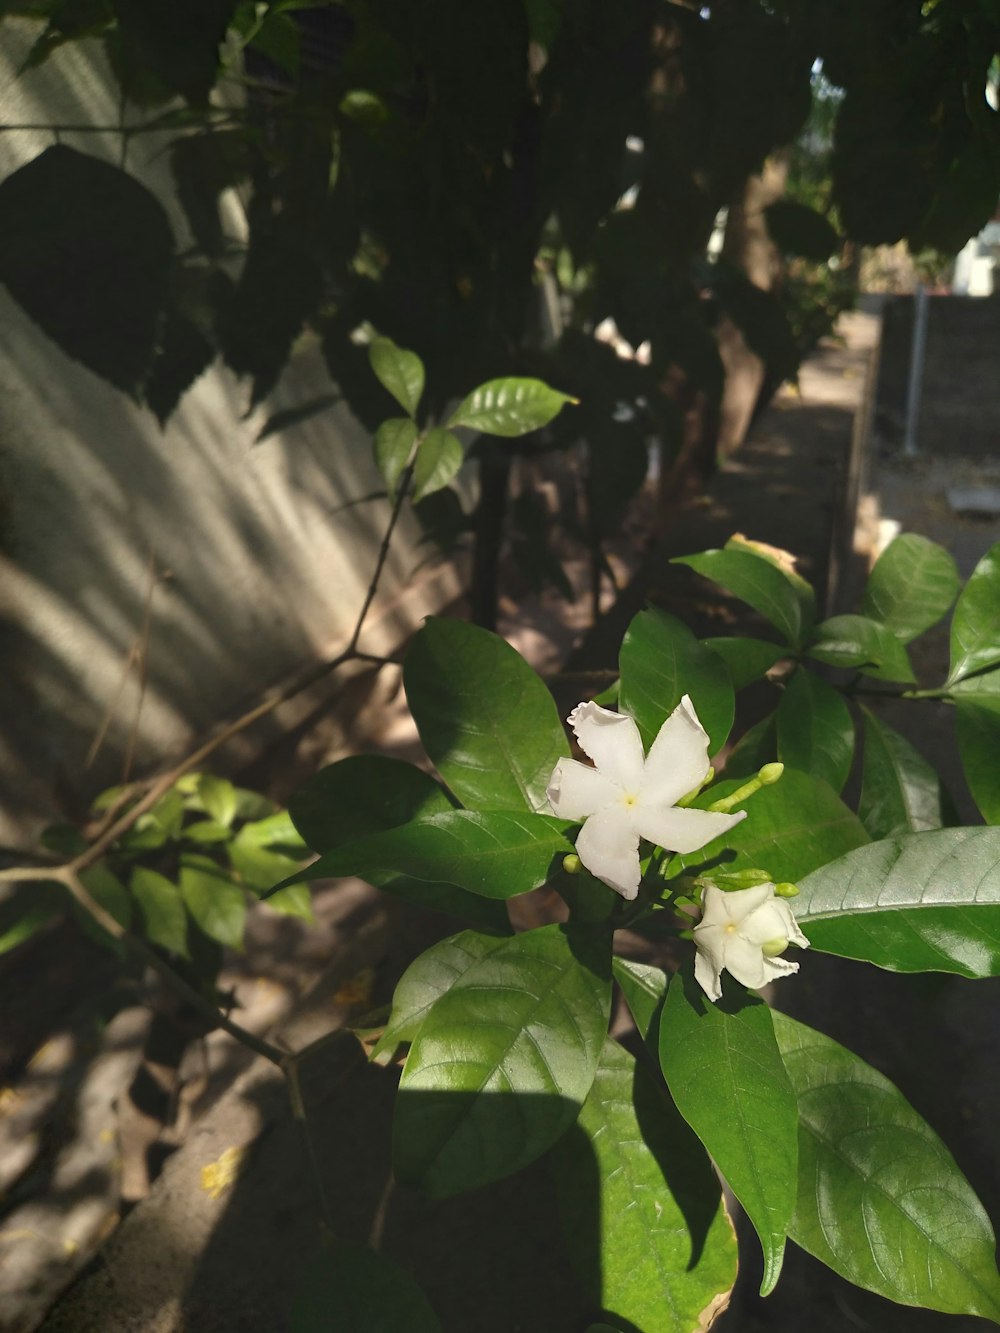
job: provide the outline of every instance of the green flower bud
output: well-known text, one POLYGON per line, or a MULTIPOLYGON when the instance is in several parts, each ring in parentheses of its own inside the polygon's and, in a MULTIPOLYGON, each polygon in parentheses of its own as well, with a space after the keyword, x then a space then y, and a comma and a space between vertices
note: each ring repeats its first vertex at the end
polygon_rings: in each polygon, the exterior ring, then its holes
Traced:
POLYGON ((781 882, 775 884, 775 895, 782 898, 789 898, 797 896, 800 892, 799 888, 796 884, 789 882, 781 882))
POLYGON ((563 859, 562 866, 566 874, 575 875, 581 873, 581 862, 579 857, 575 854, 567 854, 563 859))
POLYGON ((780 762, 774 762, 764 765, 758 772, 758 777, 763 785, 771 785, 777 782, 782 776, 784 769, 784 764, 780 762))
POLYGON ((761 947, 764 956, 770 958, 777 957, 783 954, 786 950, 789 943, 788 939, 779 937, 779 938, 763 943, 761 947))

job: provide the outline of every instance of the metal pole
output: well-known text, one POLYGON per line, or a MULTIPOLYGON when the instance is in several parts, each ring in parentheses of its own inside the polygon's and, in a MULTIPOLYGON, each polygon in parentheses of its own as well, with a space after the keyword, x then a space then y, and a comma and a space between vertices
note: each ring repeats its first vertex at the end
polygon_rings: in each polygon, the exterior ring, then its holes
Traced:
POLYGON ((928 318, 928 295, 926 286, 919 281, 915 290, 914 317, 907 396, 906 421, 903 451, 905 456, 912 457, 917 454, 917 441, 925 359, 927 322, 928 318))

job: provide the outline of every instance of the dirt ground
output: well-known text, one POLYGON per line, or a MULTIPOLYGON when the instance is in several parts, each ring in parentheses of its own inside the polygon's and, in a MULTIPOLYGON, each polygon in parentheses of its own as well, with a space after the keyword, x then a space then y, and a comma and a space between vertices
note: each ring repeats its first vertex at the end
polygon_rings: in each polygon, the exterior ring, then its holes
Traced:
MULTIPOLYGON (((0 1098, 0 1185, 7 1211, 0 1221, 0 1331, 59 1333, 250 1333, 288 1329, 292 1295, 317 1247, 321 1189, 326 1192, 340 1236, 376 1243, 419 1276, 448 1333, 580 1333, 582 1290, 561 1249, 545 1165, 465 1199, 433 1204, 390 1184, 388 1165, 393 1073, 364 1064, 352 1039, 335 1037, 306 1071, 304 1092, 314 1140, 306 1145, 277 1072, 216 1032, 184 1053, 162 1051, 171 1125, 151 1145, 122 1094, 141 1077, 150 1034, 141 986, 122 987, 111 960, 67 928, 35 944, 19 964, 0 970, 0 1057, 7 1072, 0 1098)), ((715 545, 737 530, 796 552, 802 572, 822 589, 849 586, 855 561, 841 513, 859 461, 851 445, 877 326, 869 317, 851 316, 841 343, 829 343, 803 371, 800 392, 784 391, 706 494, 686 502, 637 570, 620 565, 628 586, 598 630, 587 634, 581 607, 572 618, 546 599, 528 605, 512 636, 525 653, 547 666, 564 657, 567 674, 611 667, 625 623, 649 599, 684 617, 701 634, 754 625, 743 607, 722 595, 692 598, 690 578, 668 558, 715 545)), ((775 999, 855 1049, 894 1079, 950 1146, 995 1219, 1000 1220, 1000 1167, 993 1128, 1000 1117, 1000 1079, 995 1053, 1000 1017, 1000 984, 902 978, 811 954, 792 988, 775 999)), ((404 964, 443 931, 442 923, 353 882, 320 891, 315 930, 262 910, 255 915, 248 952, 226 972, 247 1024, 296 1049, 387 1000, 404 964)), ((903 1310, 837 1280, 792 1246, 778 1292, 761 1302, 753 1236, 743 1236, 741 1280, 719 1328, 727 1332, 860 1329, 955 1333, 985 1326, 979 1322, 903 1310)), ((903 462, 889 454, 867 460, 864 543, 877 534, 879 514, 952 547, 965 572, 1000 532, 952 512, 942 497, 956 460, 903 462)), ((394 753, 408 755, 414 743, 392 681, 385 678, 360 710, 356 742, 371 744, 376 731, 394 753)), ((280 760, 291 775, 333 757, 322 722, 283 749, 280 760)), ((926 752, 955 771, 945 725, 930 731, 926 752)), ((579 681, 570 674, 555 689, 567 707, 578 701, 579 681)), ((928 636, 926 669, 937 670, 942 645, 928 636)), ((765 703, 747 691, 745 722, 765 703)))

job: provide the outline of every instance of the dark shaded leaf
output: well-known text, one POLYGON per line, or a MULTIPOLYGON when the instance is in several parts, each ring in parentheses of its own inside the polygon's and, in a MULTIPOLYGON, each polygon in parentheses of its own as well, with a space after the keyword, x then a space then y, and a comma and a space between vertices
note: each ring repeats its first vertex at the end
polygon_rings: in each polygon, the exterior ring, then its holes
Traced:
POLYGON ((99 159, 56 144, 0 183, 0 278, 24 310, 63 351, 122 390, 135 395, 145 378, 153 359, 173 256, 173 240, 165 212, 153 195, 129 174, 99 159))

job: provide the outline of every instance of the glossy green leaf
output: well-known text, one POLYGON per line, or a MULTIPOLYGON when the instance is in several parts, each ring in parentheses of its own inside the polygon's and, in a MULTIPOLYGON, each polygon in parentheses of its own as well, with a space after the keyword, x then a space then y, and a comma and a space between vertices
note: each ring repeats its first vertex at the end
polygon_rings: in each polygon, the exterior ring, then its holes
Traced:
POLYGON ((613 975, 622 992, 640 1035, 646 1040, 657 1038, 654 1023, 666 994, 668 978, 661 968, 615 956, 613 960, 613 975))
POLYGON ((513 438, 544 427, 558 414, 564 404, 577 401, 570 396, 553 389, 538 379, 509 377, 489 381, 481 385, 466 397, 446 423, 448 428, 465 427, 490 435, 513 438))
POLYGON ((797 1176, 797 1106, 774 1035, 770 1009, 761 1001, 744 994, 726 994, 716 1003, 709 1001, 686 968, 672 976, 659 1023, 659 1060, 667 1085, 681 1114, 705 1146, 756 1229, 765 1257, 761 1294, 771 1292, 781 1271, 785 1241, 795 1204, 797 1176))
POLYGON ((851 769, 854 752, 854 723, 848 708, 839 692, 808 670, 800 668, 792 676, 783 693, 776 714, 778 757, 784 763, 823 779, 837 792, 843 788, 851 769))
POLYGON ((816 660, 835 666, 861 669, 864 674, 878 680, 911 683, 915 678, 906 650, 896 633, 878 621, 861 615, 839 615, 821 622, 816 628, 807 653, 816 660))
POLYGON ((958 598, 951 624, 951 662, 948 683, 953 683, 1000 662, 1000 542, 991 548, 979 562, 958 598))
POLYGON ((394 876, 454 885, 487 898, 504 899, 538 888, 548 880, 553 858, 570 854, 574 850, 564 831, 572 825, 550 816, 504 811, 454 810, 420 817, 407 824, 334 848, 284 883, 310 882, 319 878, 355 876, 384 883, 394 876))
POLYGON ((715 549, 674 559, 673 563, 685 564, 703 576, 719 584, 755 609, 777 629, 791 646, 799 647, 815 618, 814 596, 811 589, 799 576, 791 574, 765 558, 740 546, 735 548, 715 549))
POLYGON ((359 1245, 338 1241, 331 1252, 323 1254, 311 1267, 296 1294, 291 1317, 291 1333, 382 1333, 442 1333, 441 1326, 423 1291, 414 1279, 385 1255, 359 1245))
POLYGON ((965 777, 976 804, 988 824, 1000 824, 1000 697, 982 695, 977 698, 959 698, 956 703, 956 722, 958 743, 965 777))
MULTIPOLYGON (((798 882, 803 876, 869 840, 861 822, 825 781, 787 767, 780 781, 757 792, 746 804, 747 818, 721 837, 690 856, 671 859, 670 871, 721 859, 721 869, 763 868, 777 881, 798 882)), ((725 780, 700 795, 693 804, 705 809, 711 802, 731 793, 742 783, 742 779, 725 780)))
POLYGON ((187 912, 178 886, 159 873, 147 867, 138 866, 133 869, 129 884, 130 891, 138 904, 142 915, 145 935, 152 942, 184 958, 189 957, 187 942, 187 912))
POLYGON ((415 353, 398 347, 391 339, 382 337, 374 340, 369 346, 369 359, 372 370, 380 382, 410 417, 415 417, 424 388, 425 374, 423 363, 415 353))
POLYGON ((799 1171, 798 1200, 790 1234, 796 1243, 851 1282, 897 1302, 955 1314, 980 1315, 1000 1323, 1000 1281, 996 1268, 994 1235, 984 1209, 940 1140, 885 1077, 828 1037, 775 1012, 775 1032, 799 1106, 799 1171))
POLYGON ((463 621, 431 617, 413 638, 404 663, 404 683, 409 705, 428 755, 452 791, 466 805, 480 809, 550 810, 544 793, 557 760, 569 754, 568 742, 554 703, 545 685, 519 654, 500 637, 463 621))
POLYGON ((237 804, 236 790, 233 784, 226 779, 212 774, 204 773, 198 776, 197 794, 205 811, 213 820, 222 825, 229 826, 236 814, 237 804))
POLYGON ((777 759, 777 740, 776 713, 772 712, 761 719, 747 730, 732 749, 727 757, 724 771, 727 779, 739 777, 743 778, 756 775, 762 766, 777 759))
MULTIPOLYGON (((321 853, 409 822, 419 816, 451 811, 453 807, 442 787, 432 777, 410 764, 382 755, 352 756, 320 770, 293 794, 288 812, 309 846, 321 853)), ((471 920, 493 931, 509 932, 509 923, 504 903, 484 899, 447 884, 432 884, 404 876, 377 876, 371 871, 368 881, 408 901, 471 920)))
POLYGON ((309 847, 318 852, 407 823, 418 816, 448 811, 454 808, 440 785, 427 774, 413 765, 384 755, 352 756, 320 769, 294 792, 289 802, 289 813, 296 829, 309 847))
POLYGON ((426 432, 418 450, 414 470, 414 485, 413 502, 417 503, 427 496, 447 486, 459 470, 464 460, 463 446, 456 436, 449 431, 441 428, 432 428, 426 432))
POLYGON ((386 484, 390 500, 395 499, 397 485, 409 461, 418 433, 417 425, 410 418, 392 418, 383 422, 377 429, 374 439, 374 459, 379 472, 386 484))
POLYGON ((791 902, 797 920, 815 949, 868 962, 899 972, 940 971, 976 978, 1000 974, 1000 829, 989 827, 940 829, 885 839, 855 850, 817 870, 800 881, 801 895, 791 902))
POLYGON ((468 969, 434 1005, 415 1036, 401 1080, 394 1122, 394 1165, 397 1179, 441 1198, 500 1179, 528 1165, 555 1142, 574 1121, 591 1087, 607 1027, 610 1008, 610 938, 605 934, 586 934, 553 924, 513 936, 468 969))
POLYGON ((472 966, 503 943, 504 937, 469 930, 442 940, 419 956, 404 972, 395 989, 389 1021, 371 1056, 376 1063, 392 1055, 401 1042, 412 1042, 431 1007, 472 966))
POLYGON ((663 724, 685 694, 689 694, 700 721, 710 737, 709 753, 715 754, 725 742, 732 726, 734 711, 733 687, 727 669, 715 653, 704 647, 681 621, 659 610, 641 611, 632 621, 624 637, 619 656, 620 683, 619 709, 635 718, 647 750, 663 724))
POLYGON ((290 855, 299 855, 300 859, 307 853, 308 847, 295 827, 289 811, 278 809, 257 818, 249 819, 239 830, 239 838, 244 844, 264 848, 276 848, 290 855))
POLYGON ((787 656, 787 649, 767 641, 749 637, 713 637, 700 640, 702 644, 722 658, 729 672, 733 687, 737 691, 761 678, 779 661, 787 656))
POLYGON ((948 693, 956 698, 985 696, 986 700, 995 699, 1000 699, 1000 670, 989 670, 953 683, 949 688, 948 693))
POLYGON ((737 1274, 736 1242, 722 1207, 719 1188, 704 1150, 644 1069, 616 1041, 607 1038, 590 1093, 575 1125, 551 1154, 567 1247, 593 1304, 610 1317, 644 1333, 690 1333, 705 1327, 704 1314, 710 1307, 723 1304, 737 1274))
POLYGON ((233 882, 227 873, 208 858, 190 854, 182 857, 179 879, 179 888, 185 904, 192 917, 204 933, 221 944, 236 949, 242 949, 247 906, 244 890, 233 882))
POLYGON ((906 533, 895 538, 876 561, 865 587, 861 609, 864 615, 881 622, 907 644, 947 614, 959 591, 960 582, 954 559, 944 548, 922 536, 906 533))
POLYGON ((942 827, 941 783, 938 774, 906 739, 867 709, 863 709, 864 719, 864 744, 862 782, 858 813, 869 835, 874 838, 885 838, 908 832, 922 831, 942 827))

